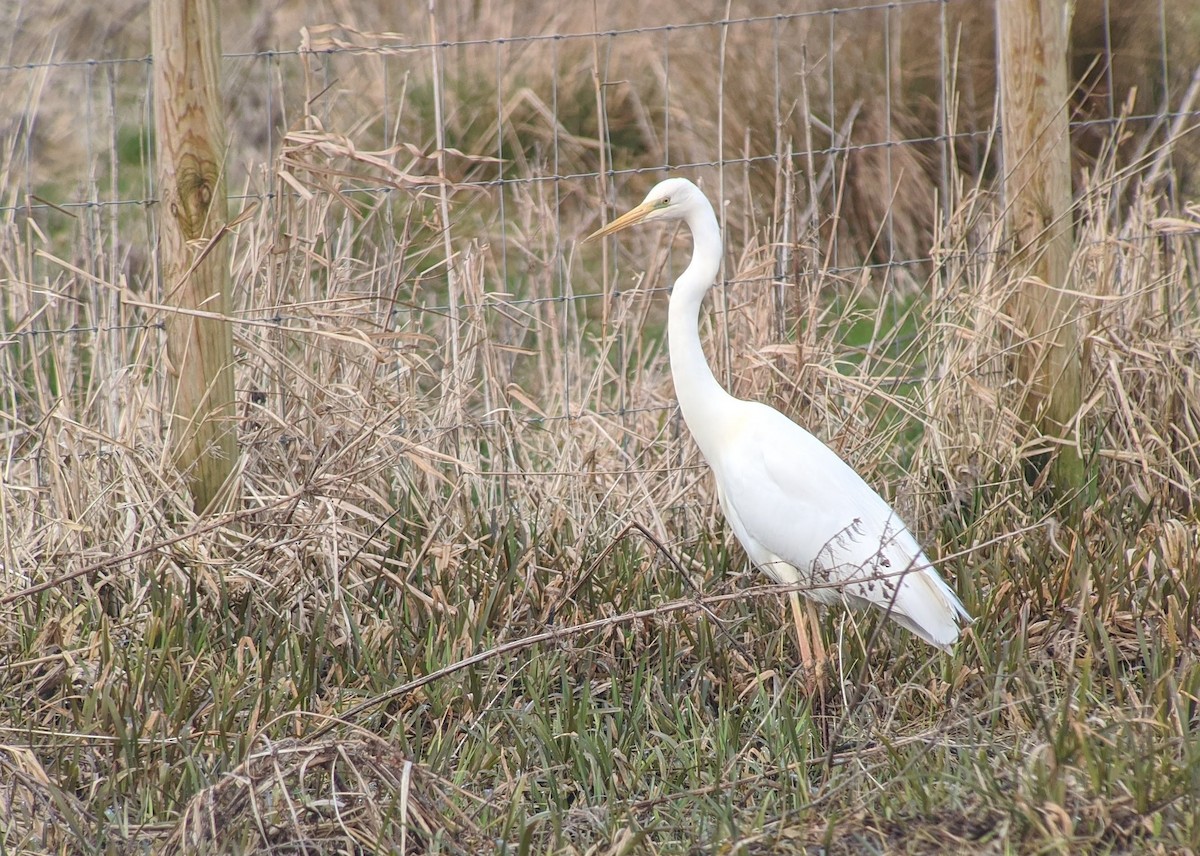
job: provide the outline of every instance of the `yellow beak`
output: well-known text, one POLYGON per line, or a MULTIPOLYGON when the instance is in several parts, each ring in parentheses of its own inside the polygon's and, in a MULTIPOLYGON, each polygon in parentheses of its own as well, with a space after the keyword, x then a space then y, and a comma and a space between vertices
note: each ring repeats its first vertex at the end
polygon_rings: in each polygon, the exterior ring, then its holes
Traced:
POLYGON ((644 202, 588 236, 584 241, 589 242, 615 233, 637 224, 644 220, 655 208, 654 203, 644 202))

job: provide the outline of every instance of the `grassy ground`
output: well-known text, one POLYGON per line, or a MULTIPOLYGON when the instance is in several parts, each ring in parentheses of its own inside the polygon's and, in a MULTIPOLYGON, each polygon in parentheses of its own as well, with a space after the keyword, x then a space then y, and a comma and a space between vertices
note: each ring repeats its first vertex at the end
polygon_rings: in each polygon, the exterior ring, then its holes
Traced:
MULTIPOLYGON (((1087 376, 1081 433, 1096 501, 1073 516, 1024 474, 1045 448, 1018 423, 1023 390, 1007 373, 1018 341, 1003 308, 1018 284, 1006 266, 989 133, 992 107, 988 18, 951 4, 948 100, 958 130, 983 134, 932 149, 927 142, 794 159, 787 152, 922 136, 941 92, 926 43, 913 34, 940 31, 940 6, 730 26, 719 115, 698 69, 714 77, 720 29, 448 48, 435 92, 431 51, 393 51, 385 30, 422 42, 431 32, 424 8, 396 21, 387 8, 284 4, 226 18, 225 50, 295 47, 301 25, 318 53, 228 61, 232 187, 260 204, 233 235, 241 503, 227 514, 197 515, 166 461, 161 319, 151 207, 73 204, 151 198, 144 66, 23 68, 25 62, 146 53, 144 20, 126 3, 63 5, 58 15, 16 4, 1 102, 29 120, 3 129, 3 480, 0 484, 0 852, 1185 853, 1200 850, 1200 212, 1186 203, 1196 188, 1195 112, 1173 123, 1136 119, 1147 102, 1196 111, 1189 87, 1200 25, 1187 3, 1167 3, 1169 80, 1158 65, 1158 31, 1120 18, 1115 38, 1131 40, 1111 84, 1135 119, 1077 137, 1077 271, 1087 376), (773 402, 831 444, 898 505, 978 621, 949 656, 872 617, 833 609, 822 618, 837 668, 821 693, 807 691, 795 670, 797 655, 780 591, 748 567, 720 520, 706 471, 673 407, 664 349, 664 293, 687 242, 652 229, 601 248, 574 246, 611 210, 633 204, 656 175, 590 175, 600 168, 703 163, 686 171, 723 199, 730 251, 705 336, 719 376, 740 394, 773 402), (447 148, 446 218, 439 188, 411 189, 436 170, 433 114, 441 97, 447 148)), ((683 4, 613 5, 541 15, 526 4, 442 7, 438 39, 601 30, 687 18, 683 4)), ((1090 65, 1077 108, 1085 119, 1104 99, 1090 65)), ((1076 44, 1085 44, 1100 4, 1078 4, 1076 44)))

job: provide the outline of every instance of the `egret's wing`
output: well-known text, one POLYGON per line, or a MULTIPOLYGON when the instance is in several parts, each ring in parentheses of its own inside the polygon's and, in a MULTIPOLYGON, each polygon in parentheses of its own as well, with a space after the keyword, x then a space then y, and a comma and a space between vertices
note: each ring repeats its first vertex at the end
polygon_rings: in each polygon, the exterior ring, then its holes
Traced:
MULTIPOLYGON (((960 602, 936 572, 903 522, 885 501, 826 445, 767 405, 746 402, 745 416, 724 440, 720 463, 714 463, 726 513, 734 530, 754 560, 762 565, 775 556, 798 570, 801 580, 817 586, 834 586, 845 596, 879 606, 932 643, 945 646, 958 637, 957 618, 967 616, 960 602)), ((778 578, 787 578, 767 566, 763 568, 778 578)))

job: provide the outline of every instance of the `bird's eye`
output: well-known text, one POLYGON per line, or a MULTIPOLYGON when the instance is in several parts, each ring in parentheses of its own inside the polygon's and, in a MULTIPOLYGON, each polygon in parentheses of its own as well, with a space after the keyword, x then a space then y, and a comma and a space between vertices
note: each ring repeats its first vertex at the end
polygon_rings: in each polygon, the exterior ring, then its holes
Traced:
POLYGON ((659 205, 661 207, 667 207, 670 203, 670 197, 664 197, 660 200, 659 205))

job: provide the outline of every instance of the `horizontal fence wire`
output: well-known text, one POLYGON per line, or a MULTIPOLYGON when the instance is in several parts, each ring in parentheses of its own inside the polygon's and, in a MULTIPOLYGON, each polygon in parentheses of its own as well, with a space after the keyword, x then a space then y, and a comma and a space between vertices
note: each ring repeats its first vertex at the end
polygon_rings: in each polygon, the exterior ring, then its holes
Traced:
MULTIPOLYGON (((982 130, 952 134, 913 137, 881 142, 831 146, 793 154, 788 160, 799 167, 807 156, 833 156, 938 143, 978 142, 998 135, 998 131, 982 130)), ((25 213, 102 208, 113 206, 151 207, 160 200, 154 198, 40 202, 32 195, 27 203, 0 205, 0 213, 25 213)), ((1101 119, 1073 120, 1069 125, 1072 132, 1100 129, 1108 130, 1145 124, 1185 120, 1200 121, 1200 109, 1181 112, 1167 111, 1101 119)), ((595 180, 601 178, 601 173, 593 171, 468 180, 458 183, 461 188, 487 189, 515 185, 551 184, 564 181, 595 180)), ((711 167, 733 167, 780 163, 776 155, 760 155, 751 157, 728 157, 718 160, 688 161, 672 164, 670 169, 685 171, 711 167)), ((609 178, 625 178, 643 175, 661 174, 667 166, 645 166, 608 169, 603 175, 609 178)), ((297 196, 285 190, 271 193, 229 193, 226 197, 230 203, 262 202, 275 200, 281 194, 297 196)), ((399 192, 394 186, 346 188, 342 192, 348 196, 374 197, 399 192)), ((416 181, 409 189, 430 190, 439 186, 432 180, 425 184, 416 181)), ((927 260, 913 259, 906 261, 921 262, 927 260)))

